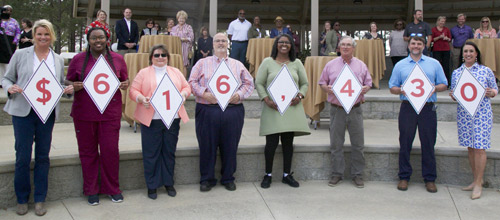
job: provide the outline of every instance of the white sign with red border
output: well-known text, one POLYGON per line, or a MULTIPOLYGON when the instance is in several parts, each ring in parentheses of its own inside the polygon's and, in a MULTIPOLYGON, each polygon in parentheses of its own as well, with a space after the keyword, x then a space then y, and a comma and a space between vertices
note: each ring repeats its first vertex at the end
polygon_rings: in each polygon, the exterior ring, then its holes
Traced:
POLYGON ((349 113, 361 93, 362 89, 362 85, 349 66, 349 65, 345 64, 336 80, 332 85, 332 90, 335 95, 342 105, 347 114, 349 113))
POLYGON ((457 101, 462 105, 471 116, 474 116, 478 108, 486 93, 486 89, 483 86, 472 74, 468 68, 464 68, 463 72, 461 73, 460 77, 457 82, 457 84, 452 94, 457 101))
POLYGON ((51 71, 43 59, 40 64, 30 78, 28 82, 24 88, 22 93, 42 122, 45 124, 48 118, 56 106, 63 93, 64 89, 59 81, 51 71))
POLYGON ((417 114, 419 114, 421 110, 426 103, 429 98, 432 94, 434 90, 434 86, 417 62, 413 69, 403 84, 401 88, 406 94, 406 96, 413 107, 417 114))
POLYGON ((299 91, 298 87, 293 78, 286 65, 285 64, 270 84, 267 90, 270 96, 274 101, 277 105, 279 111, 282 116, 291 104, 292 99, 296 97, 296 96, 299 91))
POLYGON ((239 87, 240 83, 234 75, 230 69, 228 65, 224 59, 219 65, 213 74, 208 83, 208 87, 217 100, 220 107, 224 111, 229 103, 230 99, 239 87))
POLYGON ((106 60, 103 55, 101 55, 83 82, 84 87, 98 109, 103 114, 109 103, 118 89, 119 88, 120 82, 118 78, 106 60))
POLYGON ((166 72, 156 89, 151 98, 150 102, 155 110, 160 116, 163 122, 166 126, 169 129, 173 121, 176 117, 181 106, 184 100, 181 94, 177 88, 173 83, 167 72, 166 72))

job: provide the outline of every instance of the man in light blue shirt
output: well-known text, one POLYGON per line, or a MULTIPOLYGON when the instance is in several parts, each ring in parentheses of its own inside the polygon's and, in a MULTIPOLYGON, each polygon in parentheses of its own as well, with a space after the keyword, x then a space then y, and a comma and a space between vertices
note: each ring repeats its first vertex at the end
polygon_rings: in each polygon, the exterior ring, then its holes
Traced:
POLYGON ((438 100, 435 92, 445 91, 447 88, 447 80, 443 70, 439 62, 433 58, 423 55, 423 51, 425 47, 425 39, 417 36, 410 38, 408 47, 411 55, 396 64, 393 70, 389 83, 390 93, 399 95, 402 102, 398 121, 400 134, 399 171, 398 175, 400 180, 397 189, 405 191, 408 187, 408 182, 412 173, 412 168, 410 162, 410 154, 417 127, 421 144, 422 158, 422 173, 427 191, 433 193, 437 192, 437 188, 435 184, 436 174, 436 165, 434 151, 434 146, 436 142, 437 130, 437 118, 436 111, 437 107, 434 103, 438 100), (402 85, 410 74, 417 62, 431 82, 435 87, 432 95, 422 109, 418 115, 408 100, 405 93, 402 89, 402 85))

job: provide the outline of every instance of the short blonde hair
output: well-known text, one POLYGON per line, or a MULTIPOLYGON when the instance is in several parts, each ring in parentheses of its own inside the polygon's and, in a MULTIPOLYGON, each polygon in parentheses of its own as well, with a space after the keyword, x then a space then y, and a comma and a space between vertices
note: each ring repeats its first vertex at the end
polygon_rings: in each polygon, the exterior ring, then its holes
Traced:
POLYGON ((445 19, 446 21, 446 16, 438 16, 437 20, 436 21, 436 26, 438 26, 438 24, 441 19, 445 19))
POLYGON ((53 45, 56 40, 56 37, 53 26, 51 22, 45 19, 40 19, 35 22, 32 29, 33 31, 33 38, 36 45, 36 37, 37 29, 40 28, 44 28, 48 31, 51 38, 51 44, 53 45))
POLYGON ((188 14, 183 10, 179 11, 178 11, 176 15, 176 18, 179 19, 180 17, 184 17, 187 21, 188 17, 188 14))

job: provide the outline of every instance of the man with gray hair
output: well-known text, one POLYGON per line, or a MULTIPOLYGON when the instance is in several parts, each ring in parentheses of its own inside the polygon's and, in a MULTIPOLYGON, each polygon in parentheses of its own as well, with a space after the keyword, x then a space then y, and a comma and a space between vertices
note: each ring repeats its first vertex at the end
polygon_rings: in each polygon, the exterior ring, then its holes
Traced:
POLYGON ((346 127, 349 133, 351 144, 351 175, 354 185, 359 188, 363 188, 364 184, 362 176, 365 165, 365 161, 363 153, 364 143, 364 138, 363 117, 361 105, 364 101, 364 96, 370 89, 372 85, 372 79, 369 70, 364 62, 352 56, 356 45, 353 38, 349 36, 345 36, 341 38, 339 45, 341 56, 327 63, 324 68, 318 83, 321 87, 328 95, 328 101, 331 105, 330 112, 330 140, 333 169, 332 176, 328 185, 333 187, 340 183, 344 177, 345 163, 343 150, 345 138, 346 127), (355 76, 362 85, 361 93, 349 113, 346 112, 332 90, 332 85, 340 75, 345 64, 349 65, 355 76))
POLYGON ((451 28, 452 42, 453 47, 451 51, 452 55, 452 69, 454 70, 458 68, 459 62, 459 57, 461 50, 461 48, 465 43, 468 39, 472 39, 474 36, 473 31, 471 27, 467 25, 465 25, 466 19, 466 15, 462 13, 461 13, 457 15, 457 23, 458 23, 455 27, 451 28))

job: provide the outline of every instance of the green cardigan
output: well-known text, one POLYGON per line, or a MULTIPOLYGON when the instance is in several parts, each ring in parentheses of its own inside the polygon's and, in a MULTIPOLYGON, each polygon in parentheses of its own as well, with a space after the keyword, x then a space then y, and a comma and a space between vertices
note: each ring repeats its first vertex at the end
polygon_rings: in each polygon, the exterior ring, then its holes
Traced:
POLYGON ((338 43, 337 35, 335 31, 333 29, 326 34, 326 38, 325 42, 327 46, 327 47, 325 52, 328 56, 330 52, 336 52, 336 48, 338 43))
MULTIPOLYGON (((264 136, 272 134, 287 132, 294 132, 295 136, 306 135, 310 135, 310 130, 307 121, 302 102, 294 106, 290 106, 282 116, 278 111, 269 107, 263 102, 263 108, 260 120, 260 130, 259 135, 264 136)), ((264 59, 259 67, 255 83, 258 94, 261 100, 269 96, 267 89, 282 67, 282 65, 278 64, 273 58, 269 57, 264 59)), ((286 64, 295 82, 298 86, 300 93, 305 96, 308 89, 308 82, 304 66, 299 59, 294 60, 296 61, 286 64)))

